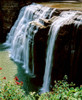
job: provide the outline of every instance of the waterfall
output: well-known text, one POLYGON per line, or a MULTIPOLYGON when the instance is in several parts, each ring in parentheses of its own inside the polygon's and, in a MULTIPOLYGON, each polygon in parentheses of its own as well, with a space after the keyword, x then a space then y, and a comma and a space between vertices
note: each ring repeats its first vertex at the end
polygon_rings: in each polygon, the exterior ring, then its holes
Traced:
POLYGON ((9 51, 10 53, 10 57, 16 62, 23 63, 23 67, 28 74, 33 75, 34 73, 34 56, 33 52, 35 51, 33 51, 34 45, 34 36, 38 31, 38 27, 37 27, 33 24, 31 23, 34 21, 38 23, 44 24, 45 23, 41 23, 40 20, 41 18, 45 18, 43 19, 47 18, 48 19, 50 14, 53 9, 49 8, 50 7, 45 7, 39 4, 32 3, 31 5, 26 6, 21 9, 19 14, 18 18, 15 23, 12 27, 9 33, 8 32, 7 40, 5 44, 5 45, 10 47, 9 51))
MULTIPOLYGON (((46 33, 48 32, 44 32, 44 30, 41 31, 42 33, 43 32, 42 36, 40 35, 42 37, 39 37, 43 46, 42 49, 45 49, 46 47, 44 48, 45 45, 44 44, 46 44, 46 40, 47 42, 47 49, 45 63, 45 70, 43 80, 42 88, 40 89, 41 93, 48 92, 50 87, 51 77, 52 70, 53 64, 53 60, 54 56, 53 54, 55 46, 55 42, 56 40, 61 27, 62 27, 66 24, 67 26, 72 19, 72 23, 74 20, 74 23, 77 27, 78 28, 81 23, 79 22, 78 24, 77 20, 75 21, 74 17, 76 14, 76 18, 81 19, 82 16, 78 16, 80 15, 76 13, 79 11, 64 11, 60 10, 60 16, 59 14, 56 10, 55 8, 51 8, 40 5, 40 4, 33 3, 30 5, 26 6, 21 9, 18 17, 16 21, 12 27, 9 33, 8 34, 6 42, 3 44, 6 46, 11 47, 8 49, 10 54, 9 56, 16 62, 22 63, 24 65, 22 66, 25 70, 25 72, 33 77, 34 75, 34 64, 36 65, 37 61, 34 62, 34 50, 36 50, 37 51, 41 49, 36 49, 36 45, 41 43, 37 43, 36 42, 34 46, 34 41, 36 37, 38 38, 37 34, 40 33, 40 31, 40 29, 45 29, 48 31, 49 26, 50 28, 48 34, 46 33), (45 43, 44 43, 43 39, 45 39, 45 43), (48 42, 47 39, 47 38, 48 36, 48 42), (51 25, 49 24, 52 23, 51 25)), ((45 56, 45 51, 46 50, 42 51, 42 56, 44 53, 44 56, 42 58, 45 56)), ((42 59, 43 60, 43 64, 44 64, 44 60, 42 59)), ((38 68, 39 67, 38 65, 40 64, 37 64, 38 68)), ((40 58, 38 57, 37 57, 35 58, 40 58)), ((41 68, 43 69, 42 66, 41 68)), ((40 47, 39 45, 38 47, 40 47)), ((82 23, 82 20, 81 21, 82 23)))
POLYGON ((49 92, 47 91, 49 91, 51 76, 52 67, 53 65, 52 66, 53 54, 53 50, 55 46, 55 42, 57 37, 57 33, 59 32, 61 26, 63 26, 65 22, 66 22, 72 19, 72 16, 73 18, 76 13, 75 11, 63 11, 57 19, 55 19, 50 28, 49 32, 50 36, 48 41, 48 45, 46 57, 45 74, 44 72, 43 84, 41 90, 40 89, 41 93, 49 92))
POLYGON ((27 32, 25 33, 24 40, 24 53, 23 51, 24 55, 24 63, 23 68, 27 69, 26 70, 26 73, 29 73, 30 75, 34 74, 34 59, 33 55, 34 57, 33 52, 34 38, 34 36, 37 32, 38 31, 38 27, 35 26, 31 23, 29 23, 29 25, 27 29, 27 32), (32 65, 32 71, 30 71, 30 68, 32 65), (30 63, 31 61, 31 65, 30 63), (27 67, 28 65, 29 67, 27 67), (30 59, 31 59, 31 60, 30 61, 30 59))

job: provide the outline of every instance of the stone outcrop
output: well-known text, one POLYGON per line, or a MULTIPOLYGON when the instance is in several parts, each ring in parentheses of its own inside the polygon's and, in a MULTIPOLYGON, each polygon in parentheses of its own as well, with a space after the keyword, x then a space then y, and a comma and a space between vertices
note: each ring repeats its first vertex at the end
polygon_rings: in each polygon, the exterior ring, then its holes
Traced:
MULTIPOLYGON (((32 2, 36 2, 38 1, 36 0, 0 0, 0 42, 4 42, 6 40, 6 36, 10 29, 14 23, 18 16, 18 15, 20 8, 24 7, 23 6, 31 4, 32 2)), ((62 10, 57 10, 55 13, 55 15, 59 15, 59 14, 61 11, 62 10)), ((43 0, 39 0, 38 2, 39 2, 43 1, 43 0)), ((44 0, 44 1, 45 3, 47 0, 44 0)))
MULTIPOLYGON (((69 82, 73 81, 74 82, 78 85, 82 83, 81 78, 81 71, 82 61, 81 63, 82 55, 82 39, 81 41, 82 36, 81 31, 82 33, 82 12, 77 12, 77 14, 70 20, 64 23, 63 26, 61 26, 59 31, 57 37, 55 44, 54 51, 53 56, 54 54, 53 60, 52 77, 51 75, 52 85, 55 79, 58 80, 63 79, 64 75, 67 74, 69 79, 69 82), (75 25, 75 23, 77 24, 79 25, 75 25)), ((42 19, 41 21, 44 21, 45 25, 48 25, 48 27, 44 28, 40 28, 38 32, 35 36, 34 41, 34 57, 35 61, 34 59, 35 72, 36 78, 31 80, 33 81, 33 82, 38 85, 38 84, 41 85, 42 83, 44 73, 45 67, 44 69, 45 63, 46 54, 47 46, 47 42, 49 35, 48 36, 49 26, 53 21, 55 18, 55 20, 59 18, 58 17, 57 15, 51 18, 52 19, 46 20, 42 19)))
POLYGON ((38 27, 39 28, 38 31, 34 36, 34 70, 35 78, 33 78, 32 77, 31 82, 37 85, 42 85, 43 81, 44 72, 45 68, 45 64, 46 50, 47 46, 48 34, 49 29, 52 22, 51 20, 47 19, 40 19, 40 23, 35 21, 32 21, 30 24, 34 26, 35 28, 38 27))
POLYGON ((43 79, 45 67, 45 61, 46 53, 47 43, 48 35, 49 27, 45 27, 47 28, 39 29, 39 30, 37 34, 35 35, 34 42, 34 65, 35 73, 34 73, 36 77, 34 80, 36 84, 40 84, 40 86, 43 82, 43 79))
POLYGON ((82 36, 82 12, 78 13, 77 13, 74 18, 69 21, 68 21, 65 23, 64 24, 60 29, 56 40, 54 51, 53 67, 52 72, 52 80, 55 79, 63 79, 64 75, 67 74, 69 79, 69 82, 73 81, 74 82, 78 84, 76 85, 81 84, 82 84, 81 77, 81 71, 82 61, 81 63, 82 55, 82 46, 81 48, 82 42, 81 40, 82 36), (78 23, 78 25, 75 25, 75 23, 78 23))

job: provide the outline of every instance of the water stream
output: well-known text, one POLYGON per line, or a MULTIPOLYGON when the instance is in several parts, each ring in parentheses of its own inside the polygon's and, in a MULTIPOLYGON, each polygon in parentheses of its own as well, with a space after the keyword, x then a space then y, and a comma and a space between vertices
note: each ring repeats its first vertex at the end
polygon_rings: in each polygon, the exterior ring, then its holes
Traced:
MULTIPOLYGON (((34 38, 35 34, 37 34, 39 29, 39 25, 37 25, 37 23, 43 25, 45 24, 42 21, 41 23, 41 19, 50 19, 52 15, 56 9, 54 9, 47 7, 41 6, 43 5, 33 3, 32 5, 26 6, 22 8, 18 17, 18 18, 8 34, 7 39, 5 44, 4 42, 4 46, 9 47, 8 51, 9 51, 11 59, 13 59, 17 64, 22 66, 23 70, 30 76, 34 77, 34 38)), ((48 35, 49 36, 46 54, 46 57, 45 62, 46 62, 45 66, 45 70, 44 74, 42 87, 40 91, 42 92, 40 93, 48 92, 50 87, 51 78, 51 74, 53 65, 52 60, 53 62, 53 51, 55 47, 55 43, 57 36, 57 35, 59 31, 61 26, 63 26, 66 22, 71 20, 74 17, 77 12, 78 11, 62 11, 60 15, 56 18, 53 21, 50 27, 48 35)), ((26 77, 26 81, 27 81, 30 79, 26 77)), ((19 78, 21 76, 20 74, 19 78)), ((20 68, 19 71, 21 68, 20 66, 20 68)), ((29 88, 29 85, 28 86, 29 88)))
POLYGON ((45 71, 43 80, 43 84, 41 90, 42 93, 49 92, 50 83, 51 79, 51 73, 53 64, 52 59, 53 61, 53 51, 55 47, 55 43, 57 35, 57 34, 59 31, 61 26, 63 26, 65 22, 69 21, 69 20, 73 18, 71 17, 75 17, 73 16, 77 13, 73 11, 68 11, 64 12, 66 11, 62 12, 58 18, 54 20, 54 21, 51 26, 49 31, 50 37, 49 38, 47 51, 46 60, 45 71))
MULTIPOLYGON (((34 65, 33 50, 34 40, 34 36, 37 32, 39 28, 32 24, 32 21, 34 21, 38 23, 39 23, 41 18, 48 18, 50 13, 53 9, 49 8, 50 7, 45 7, 41 5, 33 3, 33 4, 30 5, 22 8, 18 17, 18 18, 8 34, 6 43, 3 45, 10 46, 10 57, 16 62, 23 63, 23 66, 22 67, 26 70, 25 72, 33 76, 34 74, 34 65), (31 60, 29 59, 32 58, 31 60)), ((43 22, 42 24, 44 24, 43 22)))
POLYGON ((9 81, 13 81, 16 75, 18 78, 20 83, 21 80, 23 83, 23 88, 27 94, 31 91, 37 91, 37 87, 33 84, 31 84, 30 79, 31 77, 24 72, 26 71, 22 68, 22 64, 20 63, 16 63, 12 60, 9 58, 9 55, 8 48, 7 48, 2 44, 0 44, 0 68, 2 68, 2 70, 0 70, 0 80, 2 80, 4 76, 5 78, 6 76, 6 80, 9 81))

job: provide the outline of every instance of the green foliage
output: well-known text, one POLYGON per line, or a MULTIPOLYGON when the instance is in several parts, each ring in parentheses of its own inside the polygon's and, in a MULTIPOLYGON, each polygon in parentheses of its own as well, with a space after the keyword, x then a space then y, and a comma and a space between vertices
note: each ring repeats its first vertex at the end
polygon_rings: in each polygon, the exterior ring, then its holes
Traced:
POLYGON ((21 84, 19 85, 18 86, 14 80, 11 82, 7 82, 6 79, 2 79, 1 81, 0 79, 0 100, 28 100, 26 99, 27 97, 25 96, 25 92, 22 88, 21 90, 21 84))
POLYGON ((57 81, 54 81, 55 84, 51 92, 43 94, 41 94, 41 97, 40 95, 39 100, 82 100, 82 87, 79 88, 79 87, 74 88, 75 84, 74 85, 72 81, 69 85, 68 82, 65 80, 67 80, 67 76, 64 76, 64 80, 59 81, 55 82, 57 81))
POLYGON ((36 92, 30 92, 28 96, 27 95, 27 100, 38 100, 39 96, 36 92))
POLYGON ((22 88, 21 90, 22 84, 21 82, 19 85, 19 82, 17 83, 18 78, 16 77, 15 76, 15 80, 11 82, 7 82, 6 78, 4 76, 4 79, 0 80, 0 100, 82 100, 82 87, 78 88, 80 87, 75 87, 74 89, 75 83, 74 85, 72 81, 69 85, 67 81, 67 75, 66 77, 65 75, 64 80, 58 81, 54 81, 54 85, 55 83, 54 87, 53 87, 51 92, 44 93, 40 95, 39 95, 35 92, 30 92, 26 97, 25 92, 22 88))

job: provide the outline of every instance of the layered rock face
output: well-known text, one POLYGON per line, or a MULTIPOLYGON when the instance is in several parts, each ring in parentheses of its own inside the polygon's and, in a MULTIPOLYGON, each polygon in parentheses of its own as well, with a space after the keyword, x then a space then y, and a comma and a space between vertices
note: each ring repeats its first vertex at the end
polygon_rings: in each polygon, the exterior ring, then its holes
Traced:
POLYGON ((0 42, 4 42, 6 39, 7 33, 8 33, 10 29, 13 25, 18 16, 18 15, 20 8, 21 8, 26 5, 28 5, 32 2, 35 2, 37 0, 0 0, 0 42))
MULTIPOLYGON (((64 75, 67 74, 68 76, 69 82, 73 81, 73 83, 74 81, 77 85, 82 84, 81 77, 81 71, 82 61, 81 63, 82 55, 82 50, 81 45, 82 45, 81 41, 82 35, 81 37, 82 27, 82 12, 77 12, 76 10, 77 13, 69 20, 68 20, 65 22, 63 24, 60 28, 57 35, 54 48, 53 55, 52 67, 51 80, 52 85, 55 79, 58 80, 63 79, 64 75)), ((36 78, 34 80, 35 83, 38 84, 42 84, 42 81, 41 81, 43 78, 45 70, 45 69, 44 65, 45 67, 46 62, 47 46, 50 45, 46 42, 48 42, 48 38, 50 37, 49 35, 49 31, 47 31, 51 28, 48 26, 47 28, 42 30, 41 28, 40 32, 39 30, 35 36, 34 47, 34 56, 35 72, 36 78), (38 83, 37 81, 38 79, 38 83)), ((44 25, 47 25, 52 24, 54 21, 55 20, 59 18, 62 11, 57 9, 57 11, 56 9, 54 13, 53 11, 52 18, 46 21, 49 22, 44 25)))
MULTIPOLYGON (((80 71, 82 63, 81 62, 81 58, 79 58, 79 56, 82 57, 81 55, 82 55, 81 49, 82 51, 81 44, 81 40, 82 36, 81 35, 82 28, 82 24, 81 20, 82 22, 81 16, 82 18, 82 12, 77 12, 75 16, 70 20, 64 23, 63 26, 61 26, 59 31, 57 35, 57 38, 55 44, 54 51, 53 55, 54 53, 53 61, 52 76, 52 84, 54 80, 53 79, 63 79, 64 75, 67 74, 69 78, 69 81, 74 81, 79 84, 81 83, 80 77, 81 75, 81 69, 80 71), (76 24, 78 23, 78 25, 74 25, 76 24)), ((43 77, 41 73, 43 73, 43 71, 40 71, 46 69, 43 67, 45 64, 45 60, 44 58, 46 57, 47 45, 47 40, 49 36, 48 35, 46 30, 45 28, 46 33, 40 31, 41 33, 37 33, 35 36, 35 45, 36 49, 34 55, 35 53, 35 62, 36 60, 35 65, 35 71, 38 75, 36 76, 40 77, 39 76, 43 77), (40 34, 43 34, 44 33, 44 37, 43 35, 41 39, 41 37, 40 34), (36 66, 40 66, 41 67, 36 67, 36 66), (44 42, 41 41, 44 40, 44 42), (43 63, 44 60, 44 65, 43 63), (40 39, 39 37, 40 35, 40 39), (39 39, 39 43, 38 41, 39 39), (36 43, 37 41, 37 45, 36 43), (42 44, 42 48, 41 46, 42 44), (43 58, 42 57, 43 54, 43 58), (42 63, 41 61, 42 59, 42 63), (45 35, 46 34, 46 37, 45 35), (43 50, 43 53, 42 52, 43 50)), ((60 15, 61 10, 57 10, 51 15, 54 16, 52 19, 48 20, 52 24, 54 19, 58 19, 59 13, 60 15)), ((39 79, 38 77, 39 81, 40 81, 41 83, 40 78, 39 79)))
POLYGON ((82 46, 82 39, 81 41, 82 35, 81 36, 82 28, 82 12, 80 11, 72 11, 68 10, 64 11, 59 9, 55 9, 47 7, 45 7, 41 5, 33 3, 32 5, 26 6, 22 8, 18 17, 18 18, 13 26, 10 31, 7 37, 7 41, 6 41, 5 45, 10 46, 10 48, 11 58, 17 62, 22 63, 23 63, 23 67, 25 70, 25 72, 33 77, 32 81, 36 84, 42 86, 42 91, 45 92, 49 91, 50 83, 51 81, 52 85, 55 79, 57 80, 62 79, 65 74, 67 74, 69 79, 69 83, 71 81, 77 82, 75 83, 81 84, 81 70, 82 62, 81 64, 82 54, 82 49, 81 44, 82 46), (42 84, 43 82, 43 86, 42 84))
POLYGON ((54 58, 53 60, 54 64, 53 67, 54 65, 52 72, 53 70, 52 75, 53 78, 54 76, 53 80, 54 78, 59 79, 63 78, 64 75, 67 74, 69 79, 69 81, 73 81, 77 83, 77 84, 81 84, 81 82, 82 82, 80 78, 81 74, 81 70, 82 62, 81 63, 82 55, 82 50, 81 52, 82 48, 81 46, 82 44, 81 39, 82 37, 81 32, 82 34, 81 30, 82 32, 82 12, 80 13, 77 12, 75 16, 70 20, 64 23, 64 25, 60 27, 60 30, 59 30, 57 38, 55 44, 54 54, 54 58), (78 25, 75 24, 78 23, 78 25))
POLYGON ((10 29, 14 23, 18 16, 18 15, 20 8, 24 7, 23 6, 31 4, 33 2, 40 2, 45 1, 43 2, 52 1, 54 0, 38 0, 40 1, 34 0, 1 0, 3 1, 0 0, 0 32, 1 30, 0 35, 0 42, 4 42, 6 40, 6 36, 10 29))

